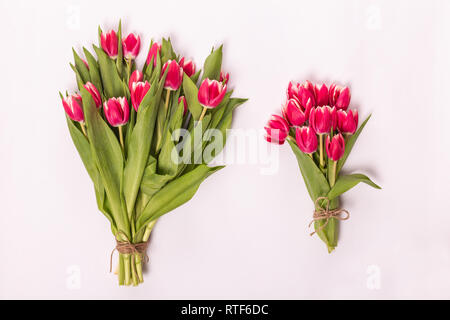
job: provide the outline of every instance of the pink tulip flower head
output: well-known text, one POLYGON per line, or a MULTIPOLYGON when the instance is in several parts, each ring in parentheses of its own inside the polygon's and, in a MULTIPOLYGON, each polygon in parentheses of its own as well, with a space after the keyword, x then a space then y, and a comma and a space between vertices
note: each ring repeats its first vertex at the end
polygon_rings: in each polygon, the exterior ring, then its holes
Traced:
POLYGON ((115 31, 113 30, 112 30, 107 33, 102 32, 101 37, 101 45, 103 49, 108 55, 110 58, 115 59, 118 57, 118 38, 115 31))
POLYGON ((330 140, 330 136, 327 136, 326 141, 326 151, 329 158, 334 161, 338 161, 343 157, 345 150, 345 141, 342 135, 343 134, 337 134, 330 140))
POLYGON ((112 98, 104 103, 104 112, 107 119, 111 126, 115 127, 119 127, 124 125, 128 123, 130 111, 128 103, 126 98, 121 97, 119 98, 112 98))
POLYGON ((305 127, 300 127, 296 128, 296 138, 297 144, 301 151, 307 154, 311 154, 317 151, 318 145, 318 141, 317 136, 313 129, 311 127, 307 127, 303 126, 305 127))
POLYGON ((198 99, 200 103, 203 107, 211 109, 217 107, 223 100, 225 96, 227 90, 227 86, 222 83, 215 80, 205 79, 202 83, 200 87, 198 95, 198 99))
POLYGON ((286 120, 281 117, 277 115, 272 115, 265 128, 266 132, 265 138, 268 142, 283 145, 285 141, 289 134, 290 127, 286 120))
POLYGON ((74 121, 81 123, 84 123, 84 116, 82 102, 82 97, 78 94, 74 94, 63 99, 62 103, 65 111, 69 118, 74 121))
POLYGON ((139 54, 141 42, 140 37, 132 33, 122 40, 123 52, 125 59, 129 60, 133 60, 136 59, 137 55, 139 54))

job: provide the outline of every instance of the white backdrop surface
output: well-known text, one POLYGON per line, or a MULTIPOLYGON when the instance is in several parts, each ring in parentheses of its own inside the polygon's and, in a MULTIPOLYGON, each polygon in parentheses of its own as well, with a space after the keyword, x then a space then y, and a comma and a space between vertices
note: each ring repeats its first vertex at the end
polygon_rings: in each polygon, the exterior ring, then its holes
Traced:
POLYGON ((0 201, 0 298, 45 298, 73 299, 88 298, 137 299, 317 299, 450 298, 450 213, 448 209, 450 94, 450 1, 438 1, 216 1, 15 1, 1 0, 0 26, 3 31, 0 58, 1 111, 0 116, 0 201), (107 221, 97 210, 93 189, 68 133, 58 91, 75 89, 74 76, 68 65, 72 58, 71 46, 78 50, 96 41, 98 24, 105 30, 116 26, 120 17, 124 22, 124 32, 139 32, 143 38, 142 62, 151 38, 170 36, 177 51, 202 63, 213 45, 225 44, 224 69, 230 72, 235 95, 251 99, 236 113, 233 128, 253 130, 262 128, 271 113, 279 110, 289 80, 335 81, 351 86, 354 105, 363 117, 374 113, 346 165, 347 171, 366 173, 384 188, 381 192, 362 185, 345 194, 342 201, 353 217, 343 224, 339 248, 330 256, 321 240, 309 237, 307 227, 312 215, 312 206, 292 152, 287 145, 280 148, 278 171, 271 175, 261 174, 267 160, 231 165, 207 180, 192 201, 159 220, 149 249, 150 263, 143 285, 137 288, 119 288, 114 276, 108 273, 110 252, 115 245, 107 221))

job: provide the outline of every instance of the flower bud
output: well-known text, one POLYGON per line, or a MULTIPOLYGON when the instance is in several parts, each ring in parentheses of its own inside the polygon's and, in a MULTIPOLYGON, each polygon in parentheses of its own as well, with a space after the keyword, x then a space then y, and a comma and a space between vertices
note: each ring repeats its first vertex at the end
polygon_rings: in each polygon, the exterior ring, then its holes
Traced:
POLYGON ((289 99, 283 108, 282 111, 284 118, 293 126, 301 126, 305 123, 306 119, 306 117, 300 106, 300 105, 297 99, 289 99))
POLYGON ((358 114, 357 110, 347 110, 349 111, 338 110, 337 112, 338 126, 340 132, 344 134, 353 134, 356 132, 358 125, 358 114))
POLYGON ((220 77, 219 81, 226 85, 227 84, 228 84, 230 77, 229 73, 226 73, 222 71, 221 70, 220 77))
POLYGON ((215 80, 205 79, 202 83, 200 87, 198 95, 198 99, 200 103, 203 107, 212 109, 217 107, 223 100, 227 90, 227 85, 222 84, 222 83, 215 80))
POLYGON ((123 126, 128 122, 129 118, 129 114, 130 112, 128 103, 126 98, 123 97, 119 98, 112 98, 104 103, 104 112, 107 119, 111 126, 116 127, 123 126))
POLYGON ((165 89, 174 91, 178 90, 181 85, 183 78, 183 70, 175 60, 169 60, 164 64, 161 75, 165 73, 168 67, 168 71, 164 87, 165 89))
POLYGON ((131 97, 132 104, 136 112, 138 112, 139 107, 142 101, 150 89, 150 85, 147 81, 145 82, 136 82, 132 84, 131 97))
POLYGON ((286 120, 281 117, 277 115, 273 115, 270 119, 265 128, 266 132, 265 138, 268 142, 277 144, 281 145, 285 143, 285 141, 289 134, 290 127, 286 120))
POLYGON ((153 59, 153 66, 156 67, 158 54, 159 54, 161 50, 161 46, 159 43, 155 42, 156 43, 153 43, 149 51, 146 63, 148 65, 150 64, 152 59, 153 59))
POLYGON ((335 84, 334 84, 330 86, 329 95, 329 100, 330 106, 335 107, 340 110, 344 110, 344 111, 348 109, 351 100, 351 96, 350 89, 347 87, 342 87, 335 84))
POLYGON ((191 60, 185 60, 184 56, 180 61, 179 63, 180 67, 181 67, 188 77, 192 77, 195 73, 196 71, 196 67, 195 63, 191 60))
POLYGON ((324 84, 320 85, 316 84, 314 87, 314 91, 315 95, 316 106, 325 106, 329 104, 329 92, 327 86, 324 84))
POLYGON ((101 95, 100 94, 96 87, 90 82, 87 82, 84 86, 84 87, 91 95, 94 101, 97 108, 98 109, 101 107, 102 103, 101 95))
POLYGON ((70 119, 77 122, 84 123, 84 116, 82 102, 82 97, 78 94, 74 94, 63 99, 62 103, 66 113, 70 119))
POLYGON ((186 114, 188 110, 187 100, 186 100, 185 96, 180 96, 182 97, 179 97, 178 103, 181 104, 179 103, 183 102, 184 110, 183 116, 186 115, 186 114))
POLYGON ((141 44, 140 37, 132 33, 131 32, 122 42, 124 58, 128 60, 132 60, 136 59, 136 58, 139 53, 141 44))
POLYGON ((342 135, 343 134, 337 134, 330 140, 330 136, 327 136, 326 141, 326 151, 329 158, 334 161, 338 161, 343 157, 345 150, 345 141, 342 135))
POLYGON ((301 151, 307 154, 311 154, 317 151, 318 145, 318 141, 317 136, 313 129, 310 127, 298 127, 300 128, 296 128, 296 138, 297 144, 301 151))
POLYGON ((309 120, 312 128, 318 134, 326 134, 330 133, 332 129, 336 129, 337 121, 336 109, 328 106, 313 108, 311 111, 309 120))
POLYGON ((118 39, 115 31, 113 30, 112 30, 107 33, 102 33, 101 36, 101 45, 103 49, 108 55, 111 59, 116 59, 118 55, 118 39))
POLYGON ((135 70, 130 77, 129 82, 129 89, 131 94, 132 88, 133 83, 140 82, 143 80, 143 73, 138 70, 135 70))

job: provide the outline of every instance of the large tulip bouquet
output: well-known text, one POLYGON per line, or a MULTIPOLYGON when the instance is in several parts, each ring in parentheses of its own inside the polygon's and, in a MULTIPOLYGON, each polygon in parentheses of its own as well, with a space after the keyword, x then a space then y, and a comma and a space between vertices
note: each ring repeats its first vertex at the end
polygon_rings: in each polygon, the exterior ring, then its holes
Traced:
POLYGON ((152 42, 146 62, 141 71, 137 69, 135 60, 140 50, 141 41, 139 36, 132 34, 123 39, 120 24, 117 33, 113 30, 107 33, 99 29, 99 46, 93 46, 96 56, 84 49, 85 60, 74 51, 74 62, 71 66, 76 75, 79 93, 61 95, 62 103, 66 112, 70 134, 94 186, 98 207, 109 221, 117 243, 116 249, 119 253, 118 279, 120 285, 137 285, 143 282, 142 266, 147 258, 146 251, 148 240, 158 218, 189 201, 206 178, 222 168, 207 166, 224 147, 227 128, 231 126, 233 111, 246 100, 231 97, 232 92, 227 90, 228 75, 221 72, 222 58, 222 47, 212 52, 205 62, 203 72, 197 71, 193 61, 182 58, 175 53, 170 40, 163 39, 161 43, 152 42))
POLYGON ((325 84, 318 85, 307 81, 302 84, 291 82, 287 90, 287 101, 282 108, 282 116, 273 115, 265 128, 267 141, 281 145, 288 141, 297 158, 301 172, 310 196, 315 206, 313 220, 315 232, 310 235, 317 234, 325 243, 330 254, 337 246, 339 221, 347 220, 350 216, 347 211, 339 207, 339 196, 362 182, 378 189, 381 188, 363 174, 343 175, 341 171, 355 143, 370 117, 368 117, 358 129, 358 110, 348 110, 350 103, 351 97, 349 88, 332 84, 329 89, 325 84))

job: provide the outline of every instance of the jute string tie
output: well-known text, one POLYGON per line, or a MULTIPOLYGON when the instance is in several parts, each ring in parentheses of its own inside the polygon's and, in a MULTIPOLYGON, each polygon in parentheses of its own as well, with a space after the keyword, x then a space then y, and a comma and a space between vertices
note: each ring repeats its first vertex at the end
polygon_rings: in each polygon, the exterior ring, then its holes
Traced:
POLYGON ((315 210, 313 215, 313 219, 309 225, 309 229, 316 221, 326 220, 326 222, 315 231, 310 234, 311 237, 317 232, 321 231, 328 225, 330 218, 334 218, 340 221, 344 221, 349 220, 350 214, 347 210, 343 209, 338 209, 330 210, 330 200, 326 197, 319 197, 315 202, 315 208, 320 208, 315 210), (320 204, 319 201, 325 201, 326 204, 324 209, 320 204))
POLYGON ((115 251, 119 252, 121 254, 125 254, 134 256, 137 255, 141 256, 144 263, 148 263, 149 259, 147 254, 147 250, 149 243, 147 242, 139 243, 135 244, 131 243, 127 237, 123 232, 119 232, 116 237, 121 234, 126 240, 124 241, 120 241, 116 239, 116 246, 113 250, 111 254, 110 261, 110 274, 112 271, 112 262, 115 251))

